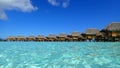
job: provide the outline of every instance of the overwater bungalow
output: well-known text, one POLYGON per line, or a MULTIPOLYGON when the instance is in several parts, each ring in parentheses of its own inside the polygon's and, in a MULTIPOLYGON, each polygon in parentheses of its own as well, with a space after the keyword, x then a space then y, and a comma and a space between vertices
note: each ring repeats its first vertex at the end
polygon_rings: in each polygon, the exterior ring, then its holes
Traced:
POLYGON ((96 35, 99 33, 100 33, 98 29, 94 28, 91 28, 87 29, 82 35, 87 39, 85 40, 90 40, 94 39, 95 40, 96 39, 96 35))
POLYGON ((49 34, 47 38, 46 36, 46 41, 56 41, 57 40, 56 35, 52 34, 49 34))
POLYGON ((107 41, 120 41, 120 22, 113 22, 109 24, 103 29, 102 30, 101 32, 104 32, 105 34, 106 39, 107 37, 107 41))
POLYGON ((105 41, 105 34, 106 33, 100 32, 96 34, 96 41, 103 42, 105 41))
POLYGON ((18 41, 26 41, 26 38, 23 36, 17 36, 16 39, 18 41))
POLYGON ((57 41, 66 41, 68 37, 67 38, 67 34, 63 33, 60 33, 57 37, 57 41))
POLYGON ((31 35, 32 36, 28 36, 26 39, 26 41, 35 41, 35 37, 31 35))
POLYGON ((8 38, 7 36, 7 41, 16 41, 16 37, 14 36, 9 36, 8 38))
POLYGON ((47 39, 43 36, 45 35, 38 35, 38 37, 36 37, 36 41, 45 41, 47 39))
POLYGON ((81 36, 80 32, 74 31, 75 32, 71 32, 71 34, 69 36, 70 41, 83 41, 84 39, 82 35, 81 36))

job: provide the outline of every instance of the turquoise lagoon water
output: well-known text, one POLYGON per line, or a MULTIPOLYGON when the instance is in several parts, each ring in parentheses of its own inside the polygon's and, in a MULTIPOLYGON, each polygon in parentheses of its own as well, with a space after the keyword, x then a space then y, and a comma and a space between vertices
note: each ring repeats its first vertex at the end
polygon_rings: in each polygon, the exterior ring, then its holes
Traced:
POLYGON ((0 68, 120 68, 120 43, 118 42, 83 42, 0 42, 0 68))

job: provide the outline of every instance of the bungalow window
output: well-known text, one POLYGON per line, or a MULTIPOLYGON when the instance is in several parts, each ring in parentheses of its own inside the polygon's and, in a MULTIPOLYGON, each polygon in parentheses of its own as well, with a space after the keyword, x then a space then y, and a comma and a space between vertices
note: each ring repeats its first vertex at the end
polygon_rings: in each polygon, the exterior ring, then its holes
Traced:
POLYGON ((112 37, 116 37, 117 35, 117 33, 116 32, 112 32, 112 37))
POLYGON ((91 39, 93 37, 89 35, 88 38, 89 39, 91 39))

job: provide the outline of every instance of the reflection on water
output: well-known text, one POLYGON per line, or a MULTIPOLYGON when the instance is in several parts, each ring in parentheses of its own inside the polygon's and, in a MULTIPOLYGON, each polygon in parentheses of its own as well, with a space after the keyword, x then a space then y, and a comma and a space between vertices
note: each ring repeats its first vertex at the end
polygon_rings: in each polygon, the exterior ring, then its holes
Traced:
POLYGON ((118 42, 113 42, 115 43, 109 42, 74 42, 0 42, 0 68, 120 68, 120 43, 118 42))

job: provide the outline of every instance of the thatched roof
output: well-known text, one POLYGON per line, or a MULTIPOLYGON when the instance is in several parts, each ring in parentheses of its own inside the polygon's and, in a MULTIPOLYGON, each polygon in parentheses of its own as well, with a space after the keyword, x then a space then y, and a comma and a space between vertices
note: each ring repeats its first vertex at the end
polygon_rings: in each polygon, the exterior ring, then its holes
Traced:
POLYGON ((45 38, 44 35, 38 35, 37 39, 38 38, 45 38))
POLYGON ((100 36, 104 37, 104 33, 103 33, 100 32, 96 34, 96 36, 100 36))
POLYGON ((15 38, 19 41, 22 41, 27 39, 23 36, 18 36, 15 38))
POLYGON ((83 33, 88 34, 95 34, 99 33, 99 30, 95 28, 90 28, 88 29, 83 33))
POLYGON ((17 37, 13 36, 9 36, 9 37, 6 38, 8 39, 15 39, 17 37))
POLYGON ((34 39, 35 37, 31 35, 31 36, 26 37, 29 38, 32 39, 30 38, 34 39))
POLYGON ((23 36, 18 36, 15 38, 21 39, 25 39, 25 37, 23 36))
POLYGON ((10 36, 7 38, 15 38, 15 36, 10 36))
POLYGON ((67 37, 67 34, 63 33, 61 33, 57 36, 60 37, 67 37))
POLYGON ((104 28, 103 30, 114 31, 120 31, 120 22, 113 22, 111 23, 104 28))
POLYGON ((56 38, 56 35, 52 34, 50 34, 49 33, 48 38, 56 38))
POLYGON ((71 36, 80 36, 80 32, 78 32, 74 31, 76 32, 71 32, 71 36))

